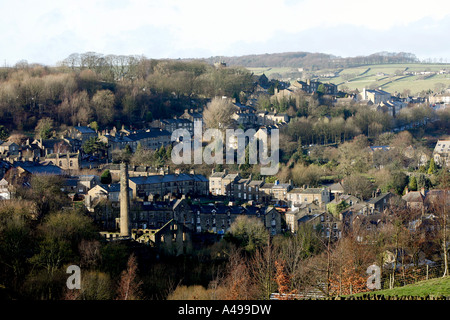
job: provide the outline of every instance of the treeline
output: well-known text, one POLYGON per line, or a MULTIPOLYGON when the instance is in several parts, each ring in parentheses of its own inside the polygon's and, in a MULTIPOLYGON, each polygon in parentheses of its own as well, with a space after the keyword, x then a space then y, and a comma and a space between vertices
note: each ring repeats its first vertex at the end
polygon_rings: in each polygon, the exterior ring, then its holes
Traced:
MULTIPOLYGON (((138 284, 134 279, 137 262, 127 246, 117 243, 107 243, 102 240, 97 227, 83 209, 74 208, 69 198, 61 190, 64 180, 55 176, 32 176, 29 188, 19 186, 15 190, 16 200, 3 200, 0 205, 0 298, 16 300, 28 299, 37 300, 82 299, 90 300, 103 299, 125 299, 123 294, 130 286, 138 289, 138 284), (69 265, 79 266, 82 271, 81 284, 83 290, 70 290, 65 284, 70 275, 66 271, 69 265)), ((138 290, 131 290, 129 298, 137 298, 138 290)))
POLYGON ((281 53, 239 56, 235 57, 212 57, 206 60, 211 63, 216 61, 221 60, 229 65, 248 67, 278 67, 303 68, 310 71, 328 68, 343 68, 354 67, 364 65, 399 63, 415 63, 420 62, 414 54, 401 52, 399 53, 389 53, 385 52, 375 53, 367 56, 345 57, 340 57, 328 54, 321 53, 299 52, 290 52, 288 53, 281 53))
POLYGON ((218 68, 203 62, 147 59, 143 57, 104 55, 92 53, 73 54, 64 60, 56 68, 38 65, 30 65, 23 61, 12 67, 0 69, 0 116, 3 124, 8 130, 33 131, 40 119, 47 117, 53 119, 55 128, 80 124, 85 125, 95 120, 101 127, 127 125, 138 126, 158 118, 171 118, 175 115, 179 115, 187 108, 196 108, 204 105, 206 99, 216 96, 237 96, 243 91, 251 90, 254 82, 252 74, 246 70, 239 68, 218 68))
MULTIPOLYGON (((429 209, 436 217, 436 229, 410 228, 411 223, 421 218, 421 211, 393 205, 380 216, 380 224, 376 229, 368 228, 366 224, 357 219, 352 223, 347 221, 349 228, 345 228, 340 239, 330 242, 322 236, 327 227, 325 223, 314 226, 306 223, 301 225, 297 233, 278 235, 269 239, 268 231, 253 217, 241 217, 234 222, 230 230, 217 246, 209 248, 211 254, 218 252, 226 253, 227 263, 207 285, 188 285, 181 283, 168 295, 167 299, 180 300, 196 299, 203 300, 262 300, 269 299, 272 293, 280 293, 282 299, 295 299, 295 295, 308 296, 319 293, 323 297, 333 297, 371 291, 367 286, 368 275, 367 268, 374 264, 381 267, 382 289, 397 287, 416 281, 424 280, 426 275, 419 276, 416 272, 419 265, 421 253, 429 257, 443 252, 441 246, 446 239, 442 232, 445 225, 444 216, 445 210, 438 204, 429 209), (388 258, 389 251, 395 253, 398 260, 398 264, 391 264, 388 258)), ((439 270, 437 276, 442 276, 444 270, 439 270)))

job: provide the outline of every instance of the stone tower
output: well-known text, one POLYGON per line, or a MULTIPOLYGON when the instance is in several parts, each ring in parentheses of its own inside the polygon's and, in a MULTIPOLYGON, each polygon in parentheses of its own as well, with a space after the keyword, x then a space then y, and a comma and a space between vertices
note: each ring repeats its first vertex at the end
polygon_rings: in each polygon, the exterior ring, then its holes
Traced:
POLYGON ((120 165, 120 193, 119 197, 120 205, 120 235, 128 238, 131 234, 130 230, 129 215, 129 210, 130 204, 129 193, 128 188, 129 190, 128 171, 128 165, 122 162, 120 165))

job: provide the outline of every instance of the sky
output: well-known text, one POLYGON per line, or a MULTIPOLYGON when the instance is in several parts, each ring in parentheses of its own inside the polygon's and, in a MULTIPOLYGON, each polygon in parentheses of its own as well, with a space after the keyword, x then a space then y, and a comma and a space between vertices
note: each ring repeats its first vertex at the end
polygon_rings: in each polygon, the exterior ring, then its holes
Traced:
POLYGON ((447 37, 450 30, 450 1, 444 0, 410 1, 398 0, 232 0, 223 1, 207 0, 52 0, 0 0, 0 65, 13 65, 21 60, 48 65, 55 65, 73 53, 95 52, 100 54, 131 55, 141 55, 150 58, 208 58, 214 56, 227 56, 304 51, 325 53, 343 57, 366 55, 381 51, 414 53, 419 59, 439 59, 450 64, 450 42, 447 37))

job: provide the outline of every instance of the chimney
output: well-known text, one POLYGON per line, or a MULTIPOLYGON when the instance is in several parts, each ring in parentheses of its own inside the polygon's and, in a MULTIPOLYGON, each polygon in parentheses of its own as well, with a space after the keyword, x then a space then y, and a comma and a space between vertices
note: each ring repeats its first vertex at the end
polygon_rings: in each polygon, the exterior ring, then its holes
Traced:
POLYGON ((119 197, 120 203, 120 235, 125 237, 129 237, 130 235, 129 210, 129 193, 128 189, 129 185, 128 178, 128 165, 123 162, 120 165, 120 193, 119 197))

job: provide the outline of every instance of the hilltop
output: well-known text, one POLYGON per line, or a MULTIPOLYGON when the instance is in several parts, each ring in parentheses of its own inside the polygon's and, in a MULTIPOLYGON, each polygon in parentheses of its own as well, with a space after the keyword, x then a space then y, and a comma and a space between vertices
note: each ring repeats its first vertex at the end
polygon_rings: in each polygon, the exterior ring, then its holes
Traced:
POLYGON ((379 52, 367 56, 345 57, 341 57, 330 54, 322 53, 300 52, 284 52, 286 53, 258 54, 230 57, 212 57, 205 60, 211 63, 221 61, 231 66, 239 66, 251 68, 265 68, 269 67, 284 68, 300 68, 312 71, 327 68, 343 68, 374 64, 407 63, 416 63, 421 61, 413 54, 401 52, 399 53, 379 52))
POLYGON ((441 92, 450 86, 450 64, 434 61, 421 61, 412 53, 399 53, 379 52, 367 56, 347 57, 338 57, 330 54, 303 52, 282 53, 239 56, 235 57, 212 57, 205 60, 209 63, 220 61, 230 66, 236 66, 245 67, 256 75, 264 74, 270 79, 293 81, 299 79, 312 79, 324 82, 330 82, 338 85, 338 89, 344 91, 361 90, 365 88, 380 88, 394 94, 396 93, 414 95, 419 95, 430 91, 441 92))
POLYGON ((358 89, 360 91, 364 88, 380 88, 393 94, 398 93, 419 94, 431 91, 436 92, 440 92, 450 86, 450 64, 407 63, 400 63, 396 64, 378 64, 337 69, 322 69, 315 71, 304 71, 300 72, 292 68, 247 68, 257 75, 265 74, 268 78, 283 79, 288 81, 292 81, 299 78, 303 79, 308 78, 320 81, 325 83, 330 82, 338 85, 338 89, 344 91, 349 91, 358 89))

